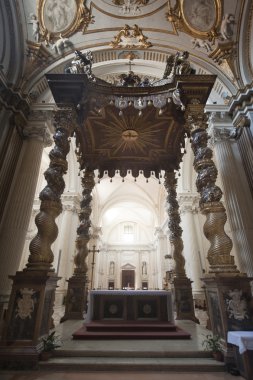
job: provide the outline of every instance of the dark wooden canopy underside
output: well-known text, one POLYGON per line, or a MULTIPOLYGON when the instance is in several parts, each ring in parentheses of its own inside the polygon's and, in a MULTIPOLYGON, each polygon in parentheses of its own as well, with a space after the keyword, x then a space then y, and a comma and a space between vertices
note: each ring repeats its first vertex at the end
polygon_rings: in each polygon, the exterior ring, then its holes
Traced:
POLYGON ((177 88, 181 90, 181 97, 185 106, 194 99, 198 99, 201 104, 205 104, 215 80, 215 76, 203 76, 193 75, 176 77, 174 82, 161 86, 144 88, 136 87, 117 87, 101 81, 89 82, 84 74, 48 74, 47 78, 56 103, 60 108, 64 105, 75 107, 79 115, 78 128, 76 129, 77 143, 79 147, 80 163, 82 168, 88 167, 94 170, 98 169, 101 177, 106 170, 111 178, 118 169, 123 177, 130 170, 135 178, 142 171, 147 179, 153 172, 158 178, 160 170, 178 170, 182 157, 182 148, 186 134, 184 114, 180 107, 172 101, 166 104, 162 113, 152 105, 147 106, 139 116, 139 110, 132 105, 124 109, 121 116, 119 110, 115 105, 110 103, 111 97, 128 97, 143 98, 151 95, 155 96, 160 94, 171 93, 177 88))

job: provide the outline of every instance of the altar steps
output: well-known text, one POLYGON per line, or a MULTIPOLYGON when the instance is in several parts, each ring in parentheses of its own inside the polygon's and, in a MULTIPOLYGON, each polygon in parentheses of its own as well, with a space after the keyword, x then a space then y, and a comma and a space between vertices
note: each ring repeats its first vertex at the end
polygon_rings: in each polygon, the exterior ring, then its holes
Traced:
POLYGON ((124 353, 124 357, 122 356, 120 350, 118 355, 114 352, 105 356, 102 352, 100 356, 97 351, 94 356, 88 356, 80 352, 71 353, 55 352, 55 356, 48 361, 39 363, 40 370, 73 371, 86 372, 109 371, 107 372, 134 371, 149 372, 153 371, 168 372, 221 372, 225 371, 224 363, 216 361, 211 358, 209 354, 203 355, 196 353, 192 355, 188 353, 178 353, 178 355, 168 353, 166 358, 164 354, 160 355, 145 354, 136 352, 124 353))
POLYGON ((73 333, 73 339, 77 340, 88 339, 90 340, 95 339, 168 339, 190 339, 191 335, 187 332, 177 326, 173 324, 160 322, 158 323, 155 322, 149 323, 141 321, 139 322, 133 322, 123 323, 115 321, 116 322, 109 321, 99 322, 86 323, 79 329, 73 333))

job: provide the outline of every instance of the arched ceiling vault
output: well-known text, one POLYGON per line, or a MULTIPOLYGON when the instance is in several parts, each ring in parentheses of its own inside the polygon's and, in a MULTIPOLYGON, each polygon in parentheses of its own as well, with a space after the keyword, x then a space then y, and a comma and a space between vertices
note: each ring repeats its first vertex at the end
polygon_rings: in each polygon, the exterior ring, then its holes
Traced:
POLYGON ((66 65, 72 58, 75 50, 92 50, 94 58, 93 68, 95 75, 109 77, 128 70, 127 64, 130 56, 133 61, 133 69, 139 74, 147 75, 151 77, 162 77, 167 56, 176 52, 186 50, 190 52, 190 60, 197 73, 217 75, 217 80, 208 103, 227 104, 232 96, 236 94, 241 83, 249 78, 248 69, 246 75, 238 69, 241 52, 239 53, 238 44, 246 44, 250 31, 245 30, 245 25, 251 26, 248 19, 253 12, 245 13, 245 9, 250 9, 250 1, 224 0, 208 0, 202 1, 194 0, 190 2, 179 0, 131 0, 127 2, 123 0, 68 0, 64 1, 48 0, 18 2, 18 12, 22 21, 23 35, 23 42, 26 46, 26 61, 23 70, 23 77, 21 82, 22 92, 30 96, 30 101, 46 102, 51 99, 44 75, 50 72, 63 72, 66 65))

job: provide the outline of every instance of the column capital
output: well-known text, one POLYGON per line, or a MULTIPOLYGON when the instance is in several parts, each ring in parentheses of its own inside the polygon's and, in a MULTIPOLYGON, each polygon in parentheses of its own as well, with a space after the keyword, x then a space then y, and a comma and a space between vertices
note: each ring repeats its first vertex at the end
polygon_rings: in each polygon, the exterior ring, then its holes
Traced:
POLYGON ((77 214, 79 210, 73 205, 67 204, 63 204, 62 206, 62 210, 65 211, 69 211, 73 213, 77 214))
POLYGON ((226 113, 213 112, 210 116, 209 121, 210 121, 208 129, 208 133, 210 137, 209 143, 213 146, 217 143, 221 142, 230 141, 234 141, 239 139, 242 133, 243 128, 250 126, 250 119, 244 115, 240 115, 232 121, 231 116, 226 113))
POLYGON ((187 213, 196 214, 198 211, 198 207, 191 204, 183 204, 180 206, 179 213, 182 215, 187 213))
POLYGON ((155 236, 157 236, 159 238, 164 238, 165 236, 165 235, 161 227, 156 227, 155 230, 155 234, 154 232, 155 236))
POLYGON ((53 142, 52 135, 53 129, 52 124, 52 120, 53 114, 52 110, 46 109, 41 109, 37 108, 32 109, 29 115, 28 122, 24 128, 22 132, 24 137, 30 139, 35 139, 39 141, 43 142, 44 146, 47 147, 51 146, 53 142))
POLYGON ((198 206, 200 198, 199 194, 191 194, 185 193, 187 194, 182 193, 180 195, 179 193, 177 197, 179 205, 179 206, 188 205, 192 205, 190 206, 194 207, 198 206))
POLYGON ((90 236, 93 239, 99 239, 102 234, 102 228, 97 226, 92 226, 92 230, 90 236))

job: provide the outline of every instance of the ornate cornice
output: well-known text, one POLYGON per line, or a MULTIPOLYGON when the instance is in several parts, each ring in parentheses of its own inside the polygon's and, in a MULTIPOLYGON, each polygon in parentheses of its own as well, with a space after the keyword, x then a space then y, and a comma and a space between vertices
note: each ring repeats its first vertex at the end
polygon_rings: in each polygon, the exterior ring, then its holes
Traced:
POLYGON ((29 104, 26 98, 17 91, 15 91, 10 85, 9 88, 5 82, 0 78, 0 107, 11 111, 20 115, 21 116, 25 119, 27 119, 29 114, 30 108, 29 104))
POLYGON ((214 51, 213 51, 209 54, 209 58, 210 58, 221 67, 224 72, 233 82, 237 81, 237 75, 235 67, 236 50, 236 46, 234 42, 232 41, 227 41, 229 42, 218 43, 218 45, 214 51))
POLYGON ((42 67, 46 67, 46 66, 50 61, 53 57, 51 53, 47 50, 43 44, 30 41, 27 41, 27 53, 26 51, 27 60, 25 74, 24 73, 25 80, 37 69, 42 67))
POLYGON ((252 109, 253 99, 253 80, 251 83, 246 86, 245 87, 245 88, 239 90, 237 94, 233 97, 230 105, 229 112, 233 117, 234 118, 236 117, 237 113, 245 112, 249 109, 253 110, 252 109))

